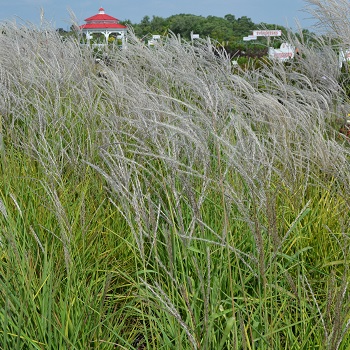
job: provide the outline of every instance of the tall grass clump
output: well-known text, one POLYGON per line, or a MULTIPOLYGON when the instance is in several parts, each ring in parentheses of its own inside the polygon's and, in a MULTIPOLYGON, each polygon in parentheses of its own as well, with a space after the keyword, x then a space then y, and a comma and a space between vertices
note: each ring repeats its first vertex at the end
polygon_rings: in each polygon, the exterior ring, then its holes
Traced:
MULTIPOLYGON (((349 105, 344 84, 347 72, 340 69, 334 42, 346 44, 342 37, 333 33, 314 39, 312 47, 299 35, 290 34, 289 40, 299 47, 302 54, 290 64, 264 61, 257 69, 241 69, 231 65, 230 57, 210 39, 187 42, 171 33, 153 48, 145 47, 129 29, 127 49, 106 48, 108 62, 95 63, 93 51, 79 45, 75 37, 64 41, 50 28, 22 28, 10 23, 0 38, 2 148, 1 155, 0 220, 1 224, 0 297, 1 347, 5 349, 100 349, 347 349, 349 345, 349 198, 349 145, 347 137, 339 132, 349 105)), ((312 2, 320 17, 327 14, 321 2, 312 2)))

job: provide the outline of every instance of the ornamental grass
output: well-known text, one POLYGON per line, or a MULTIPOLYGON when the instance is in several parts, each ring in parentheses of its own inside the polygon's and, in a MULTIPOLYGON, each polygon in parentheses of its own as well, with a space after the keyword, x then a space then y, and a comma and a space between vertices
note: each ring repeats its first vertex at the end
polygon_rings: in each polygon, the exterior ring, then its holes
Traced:
POLYGON ((129 28, 127 49, 104 48, 109 61, 96 61, 96 51, 79 44, 79 37, 63 38, 47 24, 38 27, 8 23, 0 36, 0 133, 0 349, 346 349, 350 348, 349 251, 350 191, 349 139, 341 132, 350 111, 347 90, 348 69, 338 65, 338 47, 348 45, 348 36, 337 30, 339 21, 347 22, 344 2, 309 0, 310 9, 328 33, 313 37, 312 45, 299 33, 290 33, 286 39, 299 48, 302 54, 289 63, 262 60, 258 68, 233 66, 230 57, 210 38, 187 42, 172 33, 150 48, 141 43, 129 28))

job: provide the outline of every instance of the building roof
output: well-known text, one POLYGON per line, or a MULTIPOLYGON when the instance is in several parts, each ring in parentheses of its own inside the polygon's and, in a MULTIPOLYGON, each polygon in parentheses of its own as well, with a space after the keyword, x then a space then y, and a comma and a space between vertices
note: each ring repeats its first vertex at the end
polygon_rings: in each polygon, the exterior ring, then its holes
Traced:
POLYGON ((109 15, 105 13, 104 9, 101 7, 99 10, 98 14, 95 15, 85 19, 86 24, 81 25, 79 29, 124 29, 128 28, 125 25, 119 24, 119 20, 116 18, 109 15))
POLYGON ((125 29, 128 28, 124 25, 117 23, 89 23, 80 26, 80 29, 125 29))

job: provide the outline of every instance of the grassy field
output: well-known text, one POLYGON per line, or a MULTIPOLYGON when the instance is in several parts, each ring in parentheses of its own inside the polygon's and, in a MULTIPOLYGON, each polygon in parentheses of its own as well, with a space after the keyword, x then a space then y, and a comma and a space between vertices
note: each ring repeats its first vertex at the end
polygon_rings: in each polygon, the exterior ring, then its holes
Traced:
MULTIPOLYGON (((130 34, 127 50, 108 50, 109 64, 96 63, 93 52, 79 46, 75 38, 62 41, 56 31, 19 28, 9 24, 0 39, 0 349, 209 349, 350 349, 349 255, 350 189, 349 140, 338 132, 350 110, 346 89, 347 72, 339 70, 337 52, 324 40, 312 47, 293 36, 289 39, 299 47, 302 55, 292 63, 262 62, 259 69, 233 67, 229 58, 206 39, 191 45, 172 35, 154 49, 147 48, 130 34)), ((319 19, 334 31, 337 41, 346 47, 349 36, 344 31, 339 35, 334 14, 343 15, 346 2, 328 3, 313 0, 319 19)))

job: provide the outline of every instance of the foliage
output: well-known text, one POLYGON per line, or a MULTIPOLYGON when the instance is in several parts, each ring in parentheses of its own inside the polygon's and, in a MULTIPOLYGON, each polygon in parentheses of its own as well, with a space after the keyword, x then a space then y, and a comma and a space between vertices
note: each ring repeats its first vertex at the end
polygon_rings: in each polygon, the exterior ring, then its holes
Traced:
MULTIPOLYGON (((262 28, 267 29, 281 29, 286 36, 288 30, 282 26, 264 23, 256 24, 248 17, 244 16, 237 18, 231 14, 227 14, 223 18, 215 16, 209 16, 205 17, 189 14, 173 15, 167 18, 162 18, 158 16, 149 17, 145 15, 139 24, 133 24, 128 22, 133 28, 137 36, 141 38, 151 37, 152 34, 167 35, 169 31, 184 38, 190 39, 191 33, 199 34, 200 37, 205 38, 209 37, 215 40, 224 46, 227 51, 233 54, 243 46, 244 46, 243 37, 251 34, 253 30, 262 28)), ((266 39, 260 38, 260 43, 266 46, 266 39)), ((259 50, 253 46, 250 50, 255 52, 259 50)))

